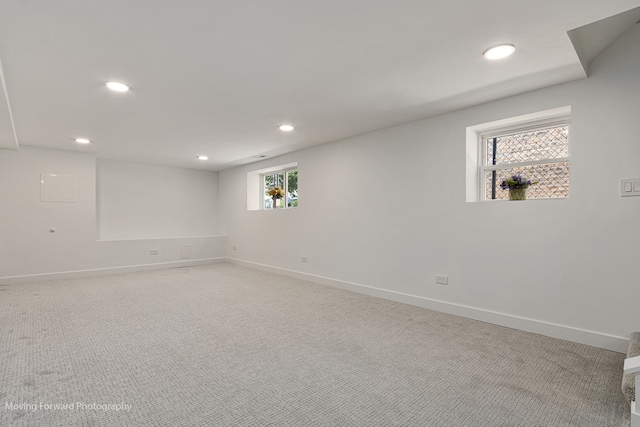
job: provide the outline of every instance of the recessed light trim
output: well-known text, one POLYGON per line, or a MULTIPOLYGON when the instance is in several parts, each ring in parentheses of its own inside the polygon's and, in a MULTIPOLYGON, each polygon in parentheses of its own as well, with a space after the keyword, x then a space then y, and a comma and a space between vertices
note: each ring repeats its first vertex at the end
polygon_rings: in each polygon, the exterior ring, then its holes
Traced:
POLYGON ((201 160, 205 161, 203 160, 208 160, 208 156, 204 155, 199 155, 198 154, 197 159, 201 160))
POLYGON ((89 139, 85 138, 75 138, 75 142, 81 144, 89 144, 91 141, 89 139))
POLYGON ((515 46, 511 44, 505 44, 501 45, 495 46, 488 49, 483 52, 484 57, 489 60, 496 60, 505 58, 511 55, 515 52, 515 46))
POLYGON ((282 124, 284 125, 280 125, 279 128, 280 130, 286 132, 290 132, 294 130, 294 126, 293 126, 289 124, 282 124))
POLYGON ((127 92, 131 89, 130 88, 129 86, 123 83, 114 81, 109 81, 104 84, 110 89, 110 90, 118 92, 127 92))

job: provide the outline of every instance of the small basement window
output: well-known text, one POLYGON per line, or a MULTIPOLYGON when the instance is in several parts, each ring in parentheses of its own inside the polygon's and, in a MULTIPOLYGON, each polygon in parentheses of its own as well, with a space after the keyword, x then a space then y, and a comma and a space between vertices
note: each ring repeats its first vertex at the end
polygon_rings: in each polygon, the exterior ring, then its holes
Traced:
POLYGON ((290 169, 266 173, 261 176, 262 185, 264 197, 263 209, 293 208, 298 206, 298 169, 290 169))
POLYGON ((299 193, 298 184, 298 166, 297 162, 293 162, 247 172, 247 210, 271 210, 298 207, 298 197, 299 193))
POLYGON ((569 196, 570 188, 570 159, 569 152, 570 130, 570 108, 564 107, 548 111, 467 128, 467 201, 481 201, 504 200, 509 199, 509 191, 500 187, 501 183, 509 177, 519 174, 536 183, 527 189, 527 199, 565 198, 569 196), (470 149, 476 152, 475 162, 469 162, 470 149), (471 191, 476 192, 476 197, 471 196, 471 191), (475 179, 469 177, 472 173, 476 175, 475 179))

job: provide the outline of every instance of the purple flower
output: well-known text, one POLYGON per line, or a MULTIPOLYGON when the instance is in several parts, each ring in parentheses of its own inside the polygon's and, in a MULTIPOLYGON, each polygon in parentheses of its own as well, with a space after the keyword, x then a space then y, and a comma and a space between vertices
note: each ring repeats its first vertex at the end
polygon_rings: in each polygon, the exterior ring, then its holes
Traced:
POLYGON ((507 178, 501 182, 500 186, 503 190, 508 189, 513 189, 526 188, 531 185, 535 184, 538 182, 533 182, 520 174, 521 173, 517 173, 507 178))

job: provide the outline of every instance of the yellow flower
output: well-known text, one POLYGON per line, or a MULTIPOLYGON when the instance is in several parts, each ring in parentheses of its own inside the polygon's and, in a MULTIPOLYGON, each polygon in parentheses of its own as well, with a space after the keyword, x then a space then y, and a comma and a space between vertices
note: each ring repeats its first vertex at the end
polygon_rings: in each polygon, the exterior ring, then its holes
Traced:
POLYGON ((280 198, 281 197, 285 195, 285 193, 283 189, 281 187, 277 186, 278 187, 273 187, 269 189, 268 194, 272 197, 280 198))

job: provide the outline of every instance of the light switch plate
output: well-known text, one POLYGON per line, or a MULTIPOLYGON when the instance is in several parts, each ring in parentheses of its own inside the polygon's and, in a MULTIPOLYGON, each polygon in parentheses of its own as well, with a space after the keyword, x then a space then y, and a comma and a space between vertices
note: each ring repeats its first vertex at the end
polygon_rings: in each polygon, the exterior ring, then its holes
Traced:
POLYGON ((621 197, 640 196, 640 178, 627 178, 625 179, 621 179, 620 184, 620 193, 621 197))

